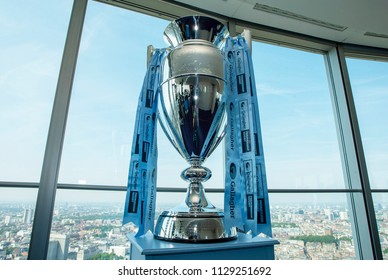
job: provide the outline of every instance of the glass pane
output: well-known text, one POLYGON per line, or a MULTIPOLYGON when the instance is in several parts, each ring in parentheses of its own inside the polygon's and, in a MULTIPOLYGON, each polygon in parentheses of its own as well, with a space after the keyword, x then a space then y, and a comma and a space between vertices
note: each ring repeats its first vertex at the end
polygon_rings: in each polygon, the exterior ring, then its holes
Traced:
POLYGON ((388 177, 387 173, 388 165, 388 155, 387 151, 388 135, 388 63, 368 60, 355 59, 347 58, 346 62, 348 67, 351 83, 361 134, 371 187, 379 189, 383 188, 388 190, 388 177))
POLYGON ((275 258, 282 260, 296 259, 311 260, 315 260, 356 259, 355 250, 352 235, 351 222, 349 218, 349 213, 347 201, 345 194, 318 194, 270 194, 271 208, 271 219, 273 231, 273 237, 279 240, 280 244, 275 246, 275 258))
MULTIPOLYGON (((127 186, 128 170, 138 99, 146 71, 146 54, 147 46, 151 44, 158 48, 163 48, 167 46, 163 40, 163 32, 169 22, 152 17, 92 1, 88 6, 80 49, 69 114, 59 178, 59 182, 66 183, 72 183, 127 186)), ((171 145, 159 127, 158 130, 158 145, 159 149, 158 170, 158 186, 173 187, 186 187, 187 183, 180 178, 180 173, 188 166, 171 145)), ((219 167, 222 178, 223 169, 219 167)), ((218 153, 222 157, 222 148, 218 153)))
POLYGON ((37 189, 2 188, 0 188, 0 260, 26 260, 28 256, 32 227, 37 193, 37 189))
MULTIPOLYGON (((347 199, 345 194, 274 194, 270 194, 271 210, 271 215, 273 231, 273 237, 279 240, 280 244, 275 246, 275 253, 276 259, 284 260, 289 259, 301 260, 310 259, 356 259, 352 233, 351 224, 347 204, 347 199)), ((164 210, 171 208, 182 202, 184 198, 184 193, 157 193, 157 214, 164 210)), ((208 199, 219 208, 223 209, 223 193, 207 193, 208 199)))
POLYGON ((54 259, 70 260, 125 259, 129 258, 129 249, 130 245, 126 235, 135 229, 130 223, 122 227, 123 207, 123 192, 72 190, 58 190, 55 205, 47 259, 54 259))
POLYGON ((73 1, 69 0, 63 0, 53 1, 45 0, 43 1, 25 1, 18 3, 14 1, 0 1, 0 135, 0 181, 26 181, 35 182, 39 180, 50 117, 56 86, 71 9, 73 1))
POLYGON ((69 113, 59 177, 59 182, 72 183, 111 185, 127 185, 127 179, 132 136, 132 132, 134 125, 138 98, 146 68, 146 55, 147 45, 154 43, 161 46, 164 21, 101 3, 90 1, 88 6, 80 48, 69 113), (156 29, 148 29, 151 23, 156 29))
POLYGON ((374 201, 374 205, 376 213, 376 217, 378 225, 379 234, 383 255, 383 259, 388 260, 388 193, 375 193, 373 196, 374 201))
POLYGON ((334 120, 323 55, 315 54, 261 43, 253 42, 253 61, 258 95, 265 157, 267 170, 268 184, 269 189, 299 188, 306 189, 329 188, 344 188, 344 184, 339 149, 334 120))
MULTIPOLYGON (((48 253, 48 259, 84 260, 85 259, 129 259, 130 242, 126 236, 137 229, 130 223, 122 226, 123 209, 124 205, 125 195, 123 191, 98 191, 76 190, 67 190, 59 189, 57 193, 48 253)), ((160 212, 171 208, 183 202, 185 194, 183 191, 178 193, 158 193, 155 220, 160 212)), ((212 194, 207 195, 212 202, 216 204, 223 200, 223 194, 212 194)), ((222 208, 222 204, 217 206, 222 208)))

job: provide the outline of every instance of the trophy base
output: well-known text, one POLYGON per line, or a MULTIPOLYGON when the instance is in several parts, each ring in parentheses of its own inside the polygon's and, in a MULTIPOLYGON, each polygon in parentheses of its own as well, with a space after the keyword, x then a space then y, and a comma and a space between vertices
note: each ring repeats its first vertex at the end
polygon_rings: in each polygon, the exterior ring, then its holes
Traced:
POLYGON ((235 227, 229 229, 225 229, 224 224, 224 214, 221 212, 213 211, 207 212, 206 210, 202 212, 183 212, 170 210, 162 212, 159 217, 155 229, 154 236, 156 239, 175 242, 200 243, 223 242, 233 240, 237 238, 237 231, 235 227))

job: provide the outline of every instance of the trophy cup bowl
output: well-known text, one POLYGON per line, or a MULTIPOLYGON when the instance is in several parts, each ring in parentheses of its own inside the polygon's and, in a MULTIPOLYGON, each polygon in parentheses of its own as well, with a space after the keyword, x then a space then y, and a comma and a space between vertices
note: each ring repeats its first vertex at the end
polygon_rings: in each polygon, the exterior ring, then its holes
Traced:
POLYGON ((208 17, 196 16, 189 16, 171 22, 167 27, 164 33, 165 39, 170 43, 171 49, 162 63, 162 76, 158 117, 162 128, 170 141, 181 156, 191 165, 181 173, 181 177, 189 183, 185 201, 182 205, 161 213, 156 224, 154 234, 155 238, 168 241, 187 242, 210 242, 225 241, 235 239, 237 235, 236 228, 225 228, 223 211, 212 205, 206 197, 202 183, 211 177, 211 171, 201 165, 211 154, 223 138, 226 124, 225 105, 223 96, 224 86, 224 58, 222 54, 222 47, 228 32, 225 26, 217 20, 208 17))

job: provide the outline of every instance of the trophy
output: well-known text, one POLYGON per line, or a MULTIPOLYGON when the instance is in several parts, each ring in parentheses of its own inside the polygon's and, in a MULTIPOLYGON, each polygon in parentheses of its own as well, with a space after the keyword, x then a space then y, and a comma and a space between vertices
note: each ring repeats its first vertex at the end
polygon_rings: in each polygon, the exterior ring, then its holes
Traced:
POLYGON ((182 205, 161 213, 156 224, 154 234, 155 238, 163 240, 182 242, 213 242, 233 240, 237 237, 236 227, 225 228, 223 211, 212 205, 206 197, 204 188, 202 184, 211 177, 211 171, 202 165, 221 141, 225 133, 226 122, 224 89, 225 85, 224 72, 224 58, 222 50, 226 38, 229 34, 226 27, 215 19, 203 16, 189 16, 175 20, 168 25, 164 32, 164 36, 170 45, 170 50, 162 62, 161 67, 162 74, 159 98, 159 119, 161 126, 169 140, 182 157, 191 165, 180 174, 183 179, 189 182, 185 201, 182 205))

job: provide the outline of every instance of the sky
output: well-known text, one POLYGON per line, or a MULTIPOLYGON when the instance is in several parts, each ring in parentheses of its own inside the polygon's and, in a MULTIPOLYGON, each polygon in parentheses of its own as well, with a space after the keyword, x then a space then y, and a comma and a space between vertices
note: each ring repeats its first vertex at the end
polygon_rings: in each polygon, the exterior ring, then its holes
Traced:
MULTIPOLYGON (((146 50, 149 44, 161 49, 167 46, 163 39, 163 31, 169 22, 89 0, 73 87, 59 176, 60 183, 126 186, 137 101, 146 69, 146 50)), ((269 188, 317 189, 322 188, 333 189, 344 188, 344 183, 333 112, 323 55, 261 43, 254 41, 252 55, 258 95, 268 182, 269 188)), ((22 5, 15 5, 15 1, 5 0, 0 3, 0 156, 0 181, 33 182, 39 181, 50 116, 72 4, 72 0, 48 1, 24 1, 22 5)), ((388 165, 387 142, 388 63, 347 59, 372 187, 388 189, 388 179, 386 173, 388 165)), ((185 187, 187 183, 180 179, 180 172, 189 165, 177 154, 159 128, 158 135, 159 156, 158 163, 158 187, 185 187)), ((212 169, 213 177, 206 183, 205 188, 223 187, 223 149, 221 144, 204 165, 212 169)), ((58 199, 88 199, 90 192, 58 191, 58 199)), ((15 191, 0 188, 0 201, 15 196, 15 191)), ((104 193, 95 199, 110 199, 119 201, 122 194, 104 193)), ((36 197, 36 190, 24 192, 29 197, 36 197)), ((311 200, 311 195, 305 199, 311 200)))
POLYGON ((352 86, 356 109, 358 113, 358 119, 363 142, 364 151, 366 155, 366 159, 371 186, 378 188, 388 188, 388 178, 387 174, 388 160, 388 106, 388 62, 368 61, 356 59, 348 59, 347 62, 350 78, 352 82, 352 86))

